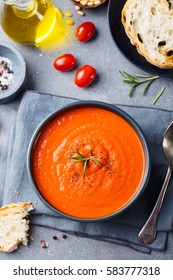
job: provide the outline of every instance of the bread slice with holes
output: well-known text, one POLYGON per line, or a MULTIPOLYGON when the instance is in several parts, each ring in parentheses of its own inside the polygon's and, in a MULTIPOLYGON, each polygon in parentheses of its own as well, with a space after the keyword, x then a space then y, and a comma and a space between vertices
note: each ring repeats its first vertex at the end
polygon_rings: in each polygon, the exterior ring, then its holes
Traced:
POLYGON ((127 0, 123 8, 122 13, 122 24, 124 25, 125 31, 130 40, 133 45, 135 45, 139 53, 143 56, 152 64, 158 67, 163 68, 173 68, 173 0, 165 1, 167 0, 127 0))
POLYGON ((17 249, 19 244, 21 243, 27 246, 28 240, 29 221, 27 219, 29 212, 34 209, 33 208, 32 204, 27 202, 21 202, 14 204, 12 203, 0 208, 0 251, 7 252, 11 252, 17 249))

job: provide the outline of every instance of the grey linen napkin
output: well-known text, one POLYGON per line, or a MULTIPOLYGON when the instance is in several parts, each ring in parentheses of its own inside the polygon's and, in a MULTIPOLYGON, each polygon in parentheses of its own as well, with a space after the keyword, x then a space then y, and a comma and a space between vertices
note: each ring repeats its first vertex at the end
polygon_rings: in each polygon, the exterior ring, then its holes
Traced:
POLYGON ((38 202, 31 216, 31 223, 35 225, 48 227, 72 234, 76 235, 110 242, 130 247, 134 249, 145 253, 149 253, 153 250, 161 251, 166 249, 167 239, 168 232, 173 230, 173 184, 171 183, 168 189, 158 223, 158 232, 156 240, 150 246, 144 246, 138 242, 137 236, 140 229, 148 217, 153 207, 158 195, 163 182, 167 167, 167 163, 163 155, 161 145, 164 132, 169 123, 173 121, 173 112, 141 107, 117 106, 125 111, 135 119, 141 127, 145 134, 148 142, 151 154, 152 168, 151 175, 148 186, 139 200, 127 211, 115 219, 108 221, 96 223, 82 223, 76 222, 59 217, 53 212, 45 206, 43 202, 39 200, 32 187, 27 174, 26 165, 26 155, 29 142, 34 131, 41 121, 52 112, 71 102, 76 101, 75 99, 66 98, 45 94, 41 94, 30 91, 26 91, 17 110, 17 105, 10 106, 2 105, 0 113, 0 164, 1 169, 0 182, 0 204, 4 205, 11 202, 24 201, 38 202))

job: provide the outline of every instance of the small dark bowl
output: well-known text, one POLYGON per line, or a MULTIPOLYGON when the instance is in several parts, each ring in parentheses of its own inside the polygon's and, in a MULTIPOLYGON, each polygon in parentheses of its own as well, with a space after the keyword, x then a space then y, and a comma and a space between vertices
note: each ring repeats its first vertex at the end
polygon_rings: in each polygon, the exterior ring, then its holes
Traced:
POLYGON ((83 5, 79 2, 74 1, 76 0, 69 0, 76 6, 77 6, 88 9, 96 8, 101 6, 107 2, 107 0, 104 0, 100 3, 92 6, 84 5, 83 5))
POLYGON ((25 61, 21 53, 14 47, 8 43, 1 42, 0 45, 0 57, 4 57, 9 59, 12 62, 13 66, 14 75, 13 73, 13 79, 12 83, 8 86, 8 89, 0 91, 0 102, 1 104, 10 102, 15 100, 21 93, 21 91, 24 85, 25 85, 26 75, 26 66, 25 61))
POLYGON ((28 148, 27 157, 27 169, 30 180, 35 191, 39 197, 44 203, 47 206, 57 214, 64 217, 75 221, 86 222, 91 222, 102 221, 114 218, 114 217, 119 215, 129 208, 141 195, 146 187, 149 179, 150 173, 150 159, 149 152, 146 140, 144 135, 141 129, 134 119, 127 114, 127 113, 120 109, 112 105, 103 102, 93 101, 79 101, 66 106, 59 110, 54 112, 44 119, 35 131, 32 137, 28 148), (32 153, 34 149, 36 143, 43 130, 57 117, 64 113, 74 109, 81 108, 85 107, 90 107, 101 108, 112 112, 124 119, 134 130, 137 134, 140 140, 142 145, 145 158, 145 169, 142 181, 141 180, 140 186, 137 192, 133 198, 122 208, 118 211, 112 214, 105 216, 97 218, 80 218, 68 215, 56 209, 49 204, 42 196, 39 192, 33 178, 32 173, 32 153))

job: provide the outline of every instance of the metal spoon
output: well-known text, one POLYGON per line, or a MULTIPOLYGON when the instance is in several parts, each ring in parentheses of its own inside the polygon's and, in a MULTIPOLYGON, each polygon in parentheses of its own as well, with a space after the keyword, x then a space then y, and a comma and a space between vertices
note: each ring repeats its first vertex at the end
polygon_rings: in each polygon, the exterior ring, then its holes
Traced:
POLYGON ((156 203, 154 208, 148 219, 141 230, 138 236, 139 241, 144 244, 146 245, 151 244, 154 240, 156 236, 156 232, 157 222, 166 191, 170 180, 173 169, 173 121, 168 127, 165 132, 163 139, 163 144, 162 142, 163 150, 164 154, 169 163, 167 172, 163 185, 156 203))

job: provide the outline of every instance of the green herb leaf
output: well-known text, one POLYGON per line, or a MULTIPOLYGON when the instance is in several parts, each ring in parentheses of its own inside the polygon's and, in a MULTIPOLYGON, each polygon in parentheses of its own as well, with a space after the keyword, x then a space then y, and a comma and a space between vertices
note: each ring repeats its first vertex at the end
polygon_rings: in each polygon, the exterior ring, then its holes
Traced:
POLYGON ((159 78, 159 76, 152 76, 136 74, 132 75, 127 73, 128 72, 123 71, 119 71, 119 72, 124 79, 123 80, 124 83, 131 84, 131 85, 128 96, 129 94, 130 98, 132 96, 134 91, 136 87, 144 83, 146 83, 146 84, 142 92, 144 96, 146 93, 149 87, 153 81, 159 78))
POLYGON ((88 160, 85 160, 84 165, 82 177, 85 178, 86 175, 86 171, 88 160))
POLYGON ((154 80, 151 80, 147 82, 145 87, 144 88, 142 92, 143 95, 145 95, 149 87, 153 81, 154 80))
POLYGON ((145 78, 143 79, 147 78, 146 79, 154 77, 157 78, 159 78, 159 76, 153 76, 149 75, 151 76, 146 75, 136 74, 134 74, 134 76, 140 78, 145 78))
POLYGON ((75 147, 73 148, 74 150, 79 156, 84 157, 75 147))
MULTIPOLYGON (((101 164, 99 160, 95 158, 92 157, 88 158, 83 155, 75 148, 74 147, 74 152, 78 154, 79 156, 80 157, 69 156, 68 159, 72 160, 74 162, 80 162, 82 163, 84 167, 83 168, 83 172, 82 176, 84 179, 86 175, 86 171, 87 165, 90 160, 95 161, 101 168, 101 164)), ((95 155, 94 154, 91 148, 90 151, 91 156, 95 155)))
POLYGON ((75 162, 81 162, 86 160, 87 159, 80 157, 82 158, 79 158, 75 157, 77 158, 73 157, 69 157, 69 159, 73 160, 75 162))
POLYGON ((165 89, 165 87, 162 87, 159 91, 156 96, 153 100, 153 103, 152 103, 154 106, 163 93, 165 89))

